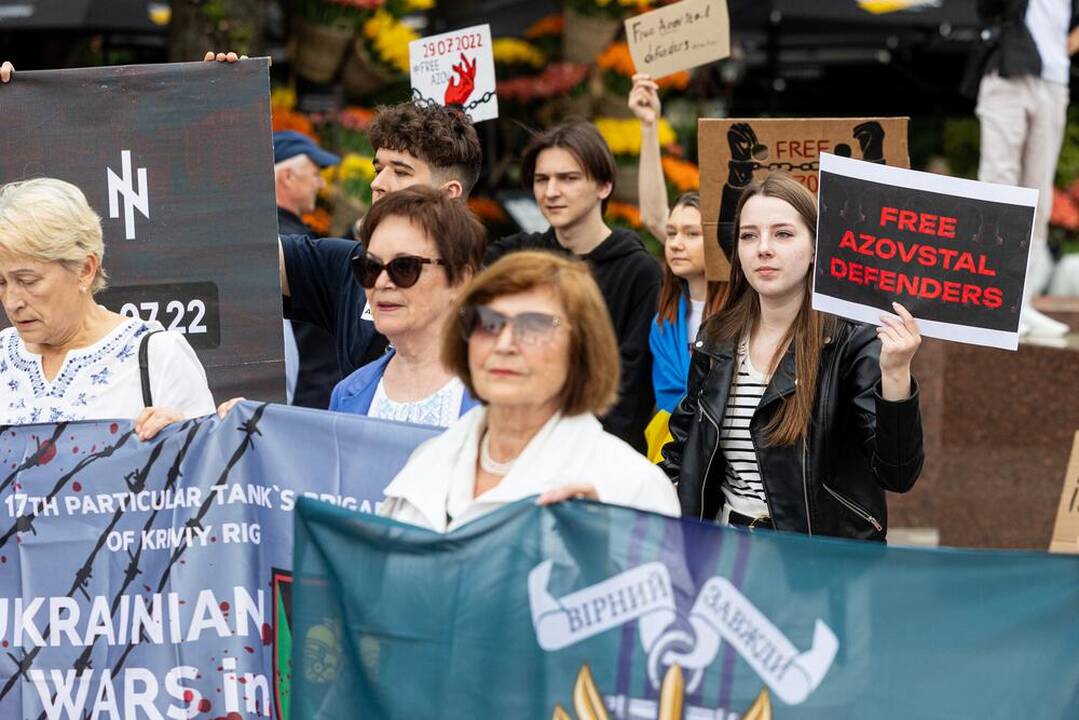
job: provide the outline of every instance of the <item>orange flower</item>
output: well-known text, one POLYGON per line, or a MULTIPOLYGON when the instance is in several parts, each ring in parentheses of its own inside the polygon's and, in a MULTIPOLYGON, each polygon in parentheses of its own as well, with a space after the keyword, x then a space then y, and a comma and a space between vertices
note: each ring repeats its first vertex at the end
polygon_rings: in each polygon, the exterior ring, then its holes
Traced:
POLYGON ((700 189, 700 172, 697 165, 688 161, 669 156, 662 156, 661 165, 666 178, 681 192, 685 192, 700 189))
POLYGON ((309 119, 301 113, 281 108, 277 108, 272 111, 272 131, 277 132, 290 130, 295 131, 308 136, 318 142, 318 138, 314 131, 313 125, 309 119))
POLYGON ((684 70, 673 74, 659 78, 656 82, 660 89, 664 89, 685 90, 689 85, 691 77, 689 71, 684 70))
POLYGON ((375 110, 354 106, 343 108, 338 115, 338 121, 344 126, 352 130, 365 131, 374 118, 376 114, 375 110))
POLYGON ((635 72, 635 66, 626 42, 618 42, 612 44, 596 58, 596 63, 601 69, 608 70, 630 78, 635 72))
POLYGON ((483 197, 470 197, 468 201, 468 207, 480 218, 485 221, 494 222, 504 222, 508 220, 507 216, 501 204, 489 198, 483 197))
POLYGON ((524 37, 528 39, 536 39, 544 37, 557 36, 563 34, 564 24, 564 16, 560 13, 553 13, 538 20, 525 30, 524 37))
MULTIPOLYGON (((626 42, 618 42, 612 44, 601 54, 597 57, 596 62, 601 69, 612 72, 625 77, 631 77, 636 71, 635 65, 626 42)), ((688 71, 684 70, 673 74, 656 79, 657 85, 662 89, 670 89, 683 90, 687 88, 691 77, 688 71)))
POLYGON ((608 220, 615 221, 622 221, 633 227, 639 227, 642 225, 640 212, 638 207, 629 203, 621 202, 612 200, 608 203, 606 215, 608 220))
POLYGON ((311 213, 303 215, 302 219, 316 234, 322 236, 327 235, 330 231, 332 222, 332 218, 329 212, 324 208, 318 207, 311 213))
POLYGON ((1054 187, 1052 208, 1050 220, 1051 225, 1070 230, 1079 230, 1079 207, 1070 195, 1054 187))

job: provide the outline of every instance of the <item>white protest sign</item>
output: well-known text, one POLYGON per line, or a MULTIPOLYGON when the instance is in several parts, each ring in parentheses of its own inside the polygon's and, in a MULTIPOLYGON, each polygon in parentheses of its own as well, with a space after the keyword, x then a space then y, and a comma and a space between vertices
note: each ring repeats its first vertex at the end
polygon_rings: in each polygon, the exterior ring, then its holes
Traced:
POLYGON ((490 28, 487 24, 449 32, 412 41, 409 45, 412 90, 414 95, 448 106, 455 105, 460 107, 476 122, 498 118, 495 71, 490 28))
POLYGON ((626 35, 630 51, 637 71, 658 78, 724 58, 730 55, 729 22, 726 0, 684 0, 625 20, 626 35))

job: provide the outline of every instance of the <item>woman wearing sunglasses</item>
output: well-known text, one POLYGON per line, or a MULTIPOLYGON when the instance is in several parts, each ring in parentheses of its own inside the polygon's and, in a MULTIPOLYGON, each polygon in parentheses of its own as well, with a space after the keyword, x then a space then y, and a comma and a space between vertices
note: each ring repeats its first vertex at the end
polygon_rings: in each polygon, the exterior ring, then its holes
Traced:
POLYGON ((604 431, 597 418, 616 401, 619 384, 619 352, 605 303, 584 262, 541 251, 520 251, 495 262, 468 286, 456 303, 443 340, 442 358, 446 367, 452 368, 483 405, 470 411, 441 435, 422 444, 386 489, 382 515, 445 533, 505 504, 538 494, 542 505, 580 497, 677 516, 678 502, 672 485, 662 472, 620 439, 604 431))
POLYGON ((388 339, 391 347, 385 356, 357 370, 335 386, 328 409, 411 423, 446 427, 476 403, 463 384, 442 361, 443 331, 455 300, 478 268, 486 247, 485 229, 464 205, 429 187, 417 186, 387 195, 375 204, 364 220, 360 239, 362 248, 352 259, 353 276, 364 289, 375 328, 388 339))
POLYGON ((892 304, 897 316, 883 316, 877 328, 815 312, 811 302, 817 208, 814 196, 790 176, 778 172, 751 186, 738 202, 729 294, 723 309, 706 321, 694 343, 687 393, 669 420, 673 441, 663 448, 663 468, 677 484, 683 514, 742 526, 883 541, 887 530, 885 491, 905 492, 914 485, 924 460, 917 388, 911 374, 911 363, 921 341, 917 321, 900 305, 892 304))

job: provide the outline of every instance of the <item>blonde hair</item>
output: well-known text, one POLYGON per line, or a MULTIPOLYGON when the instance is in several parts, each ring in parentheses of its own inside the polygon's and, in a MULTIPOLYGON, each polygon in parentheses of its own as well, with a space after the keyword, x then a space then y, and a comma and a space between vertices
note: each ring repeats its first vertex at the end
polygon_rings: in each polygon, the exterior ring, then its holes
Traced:
POLYGON ((0 249, 9 253, 26 256, 40 261, 61 263, 71 272, 78 274, 89 256, 94 255, 99 261, 99 267, 90 287, 91 293, 97 293, 107 287, 107 275, 102 264, 105 251, 100 218, 92 209, 82 191, 73 184, 54 178, 43 178, 0 185, 0 249))

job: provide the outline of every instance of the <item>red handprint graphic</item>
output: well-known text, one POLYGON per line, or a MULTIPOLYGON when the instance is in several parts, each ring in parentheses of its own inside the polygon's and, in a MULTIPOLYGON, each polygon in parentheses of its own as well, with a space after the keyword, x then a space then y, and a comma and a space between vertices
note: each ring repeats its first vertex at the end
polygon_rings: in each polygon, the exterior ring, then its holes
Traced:
POLYGON ((461 63, 453 65, 452 68, 457 77, 451 77, 444 96, 444 105, 449 106, 457 105, 463 106, 474 90, 477 61, 469 59, 461 52, 461 63))

